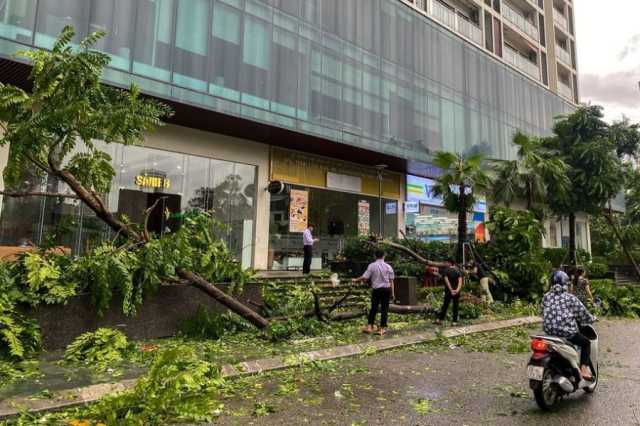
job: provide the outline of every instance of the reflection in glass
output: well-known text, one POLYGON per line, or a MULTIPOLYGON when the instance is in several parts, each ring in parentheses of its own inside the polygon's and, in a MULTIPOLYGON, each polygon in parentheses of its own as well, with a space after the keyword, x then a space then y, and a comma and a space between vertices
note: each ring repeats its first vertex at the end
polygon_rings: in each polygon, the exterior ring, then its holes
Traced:
POLYGON ((71 25, 76 30, 76 35, 73 39, 73 43, 79 43, 81 39, 86 36, 89 25, 90 2, 83 0, 39 0, 38 7, 38 14, 37 31, 34 45, 48 49, 52 48, 59 34, 65 26, 71 25))
POLYGON ((135 2, 128 0, 91 0, 91 8, 89 34, 98 31, 102 31, 107 34, 97 42, 96 48, 110 55, 111 59, 109 66, 115 68, 128 71, 131 63, 131 49, 134 39, 135 2))
POLYGON ((35 22, 36 0, 6 0, 0 3, 0 36, 6 38, 19 42, 31 44, 32 39, 33 29, 35 22))
POLYGON ((138 0, 138 5, 135 38, 135 54, 133 68, 134 73, 164 81, 169 81, 171 74, 171 59, 174 13, 174 0, 138 0))

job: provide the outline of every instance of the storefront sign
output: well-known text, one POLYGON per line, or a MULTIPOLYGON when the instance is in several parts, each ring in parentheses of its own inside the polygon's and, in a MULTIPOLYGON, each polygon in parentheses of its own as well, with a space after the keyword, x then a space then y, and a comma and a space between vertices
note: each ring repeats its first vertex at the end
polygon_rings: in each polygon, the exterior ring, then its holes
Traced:
POLYGON ((407 201, 413 201, 435 206, 443 206, 443 202, 442 197, 436 197, 433 193, 433 188, 436 184, 436 180, 411 175, 407 175, 407 201))
MULTIPOLYGON (((413 201, 432 206, 443 207, 444 203, 441 196, 435 196, 433 189, 436 183, 435 179, 424 178, 407 174, 407 186, 406 191, 407 197, 407 201, 413 201)), ((486 212, 486 198, 482 196, 477 196, 473 211, 484 213, 486 212)), ((451 191, 456 194, 458 194, 459 190, 457 186, 452 186, 451 191)), ((469 193, 470 189, 467 187, 464 193, 469 193)))
POLYGON ((134 177, 135 185, 142 187, 149 188, 163 188, 167 189, 170 188, 171 184, 170 180, 165 177, 160 176, 146 175, 139 175, 134 177))
POLYGON ((385 211, 387 215, 392 215, 397 214, 397 203, 395 202, 387 202, 389 203, 385 203, 385 211))
POLYGON ((370 206, 369 202, 363 200, 358 203, 358 235, 363 236, 369 235, 370 231, 370 206))
POLYGON ((292 189, 290 193, 289 220, 289 232, 294 233, 301 233, 308 227, 308 207, 309 193, 306 191, 292 189))
POLYGON ((326 179, 326 184, 327 188, 360 193, 362 190, 362 178, 357 176, 348 175, 330 172, 327 172, 326 179))
POLYGON ((405 202, 405 213, 419 213, 419 202, 415 201, 409 201, 405 202))

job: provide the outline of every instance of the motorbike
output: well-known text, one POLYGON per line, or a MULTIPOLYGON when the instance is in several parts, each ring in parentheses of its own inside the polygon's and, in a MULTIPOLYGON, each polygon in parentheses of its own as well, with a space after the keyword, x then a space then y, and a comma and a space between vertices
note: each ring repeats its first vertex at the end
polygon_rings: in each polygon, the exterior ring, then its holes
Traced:
POLYGON ((532 355, 527 367, 527 376, 536 401, 539 407, 544 410, 551 410, 562 397, 582 390, 589 394, 595 392, 598 384, 598 336, 593 326, 589 325, 580 329, 581 333, 591 341, 590 369, 594 380, 583 380, 580 373, 580 360, 579 347, 560 337, 544 335, 531 335, 531 345, 532 355))

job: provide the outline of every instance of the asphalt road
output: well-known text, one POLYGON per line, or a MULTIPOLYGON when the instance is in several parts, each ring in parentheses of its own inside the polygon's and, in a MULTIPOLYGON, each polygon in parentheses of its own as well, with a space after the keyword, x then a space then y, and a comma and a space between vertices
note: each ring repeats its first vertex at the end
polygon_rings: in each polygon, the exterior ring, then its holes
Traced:
POLYGON ((457 348, 438 350, 427 347, 418 347, 337 362, 326 371, 318 372, 312 377, 292 372, 271 376, 262 384, 257 378, 253 386, 259 391, 247 394, 244 400, 233 399, 225 404, 225 413, 217 424, 296 425, 590 425, 640 425, 640 321, 618 320, 599 322, 601 379, 599 387, 592 396, 580 392, 562 401, 555 412, 543 413, 536 407, 524 373, 529 354, 479 353, 457 348), (275 412, 268 414, 256 415, 256 407, 275 412), (287 382, 296 386, 287 388, 287 382))

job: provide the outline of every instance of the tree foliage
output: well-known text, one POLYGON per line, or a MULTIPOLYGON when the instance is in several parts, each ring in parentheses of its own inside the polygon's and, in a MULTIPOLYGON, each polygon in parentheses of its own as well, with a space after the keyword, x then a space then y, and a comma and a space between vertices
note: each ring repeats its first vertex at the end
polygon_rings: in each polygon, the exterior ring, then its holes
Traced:
POLYGON ((510 206, 515 200, 526 200, 527 208, 542 211, 545 206, 548 194, 567 194, 570 184, 567 174, 568 166, 562 159, 557 157, 557 153, 544 147, 542 139, 530 137, 519 131, 513 138, 513 143, 518 149, 517 160, 510 161, 496 162, 494 166, 495 177, 491 191, 494 201, 510 206))
POLYGON ((108 155, 96 148, 94 141, 99 140, 108 143, 136 144, 142 142, 145 132, 162 124, 162 119, 170 114, 168 107, 156 101, 142 97, 137 87, 132 85, 128 91, 101 84, 102 69, 111 61, 109 55, 90 49, 104 33, 94 33, 82 41, 78 50, 69 44, 75 33, 70 26, 64 28, 52 51, 34 50, 19 52, 18 56, 27 59, 33 66, 30 78, 33 85, 32 94, 13 86, 0 84, 0 121, 6 123, 0 146, 11 145, 9 162, 4 172, 7 187, 19 187, 24 171, 36 169, 42 175, 46 173, 54 175, 63 170, 72 174, 84 187, 99 193, 107 190, 115 173, 108 155))
POLYGON ((445 152, 437 152, 434 158, 434 165, 442 169, 443 173, 437 180, 434 190, 434 195, 442 197, 446 209, 452 212, 458 213, 458 247, 457 252, 458 262, 462 261, 464 244, 467 240, 467 214, 472 212, 478 194, 485 193, 491 185, 491 179, 485 169, 484 156, 478 153, 467 156, 445 152))

